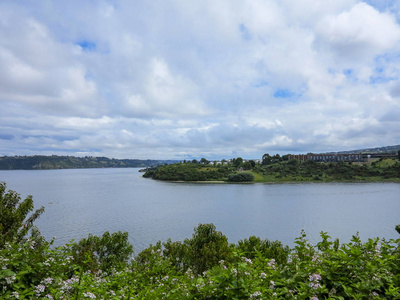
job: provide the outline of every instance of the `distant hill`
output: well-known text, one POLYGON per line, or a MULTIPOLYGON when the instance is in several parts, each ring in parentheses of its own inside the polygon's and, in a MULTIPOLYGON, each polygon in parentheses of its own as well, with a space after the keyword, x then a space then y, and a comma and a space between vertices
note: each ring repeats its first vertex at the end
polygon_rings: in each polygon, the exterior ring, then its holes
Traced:
POLYGON ((49 156, 35 155, 33 156, 6 156, 0 157, 0 170, 29 170, 52 169, 65 169, 88 168, 124 168, 145 167, 149 167, 164 164, 169 164, 179 162, 174 160, 151 160, 129 159, 112 159, 105 157, 89 157, 59 156, 55 155, 49 156))
POLYGON ((347 151, 333 152, 328 152, 331 153, 341 154, 356 153, 397 153, 400 149, 400 145, 396 145, 392 146, 386 146, 382 147, 370 148, 354 150, 347 151))

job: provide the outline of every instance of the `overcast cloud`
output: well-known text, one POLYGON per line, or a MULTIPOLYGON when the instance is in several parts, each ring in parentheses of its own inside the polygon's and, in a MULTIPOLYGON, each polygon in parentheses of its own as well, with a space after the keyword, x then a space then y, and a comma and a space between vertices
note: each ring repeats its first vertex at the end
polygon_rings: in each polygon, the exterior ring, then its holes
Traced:
POLYGON ((0 155, 25 155, 40 154, 108 156, 116 158, 171 159, 200 158, 217 159, 234 157, 259 158, 265 153, 276 154, 336 151, 400 144, 400 6, 397 1, 316 0, 255 0, 187 1, 183 0, 125 1, 4 1, 0 1, 0 155))

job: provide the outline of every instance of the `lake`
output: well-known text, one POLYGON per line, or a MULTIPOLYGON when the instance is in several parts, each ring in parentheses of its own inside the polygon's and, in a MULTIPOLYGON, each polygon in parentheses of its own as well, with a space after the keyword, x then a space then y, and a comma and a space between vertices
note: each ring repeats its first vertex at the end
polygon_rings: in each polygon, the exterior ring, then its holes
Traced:
POLYGON ((231 243, 254 235, 272 240, 279 240, 291 246, 303 228, 312 243, 318 243, 320 231, 327 231, 332 238, 340 238, 340 242, 348 242, 358 231, 363 241, 370 237, 393 238, 399 237, 394 227, 400 223, 400 183, 310 183, 288 184, 243 184, 171 183, 142 178, 137 169, 73 169, 71 170, 0 171, 0 181, 6 181, 8 189, 16 190, 24 198, 28 195, 32 195, 36 207, 45 206, 46 210, 36 223, 43 235, 49 239, 56 235, 56 245, 61 245, 73 239, 78 240, 90 234, 101 235, 106 231, 114 232, 119 230, 128 232, 136 254, 152 243, 170 238, 174 241, 183 240, 192 236, 194 227, 201 223, 214 223, 219 231, 226 235, 231 243))

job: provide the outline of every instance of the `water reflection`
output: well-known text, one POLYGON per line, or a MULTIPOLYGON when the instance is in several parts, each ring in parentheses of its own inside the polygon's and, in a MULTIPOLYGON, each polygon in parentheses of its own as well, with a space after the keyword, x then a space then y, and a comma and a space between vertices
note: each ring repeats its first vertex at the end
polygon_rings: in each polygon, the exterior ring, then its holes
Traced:
POLYGON ((17 191, 24 197, 29 194, 33 195, 36 207, 45 206, 47 210, 36 223, 46 238, 57 236, 56 244, 63 244, 74 238, 78 240, 86 236, 90 233, 100 235, 107 230, 113 232, 119 230, 128 231, 136 253, 152 243, 169 238, 173 240, 182 240, 191 236, 194 227, 201 223, 214 223, 233 243, 253 235, 292 245, 303 227, 312 243, 318 242, 320 230, 326 231, 334 238, 338 237, 343 241, 349 241, 352 235, 359 231, 362 239, 373 237, 398 238, 394 226, 400 222, 398 215, 400 208, 400 184, 386 183, 322 184, 201 184, 167 183, 142 178, 137 169, 85 169, 80 170, 18 171, 0 171, 0 181, 6 181, 9 188, 17 191))

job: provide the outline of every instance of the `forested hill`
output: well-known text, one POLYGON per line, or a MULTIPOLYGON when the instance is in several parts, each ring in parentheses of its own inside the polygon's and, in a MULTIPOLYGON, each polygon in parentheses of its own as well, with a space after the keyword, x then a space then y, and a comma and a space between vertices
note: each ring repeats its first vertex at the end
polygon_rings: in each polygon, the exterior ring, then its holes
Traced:
POLYGON ((391 146, 387 146, 371 148, 362 149, 346 151, 332 152, 328 152, 331 153, 343 154, 350 153, 398 153, 398 152, 400 149, 400 145, 395 145, 391 146))
POLYGON ((122 168, 145 167, 149 167, 162 164, 175 163, 178 161, 168 160, 150 160, 128 159, 112 159, 104 157, 93 157, 55 156, 57 155, 49 156, 34 155, 36 156, 6 156, 0 157, 0 170, 24 170, 47 169, 64 169, 87 168, 122 168))

